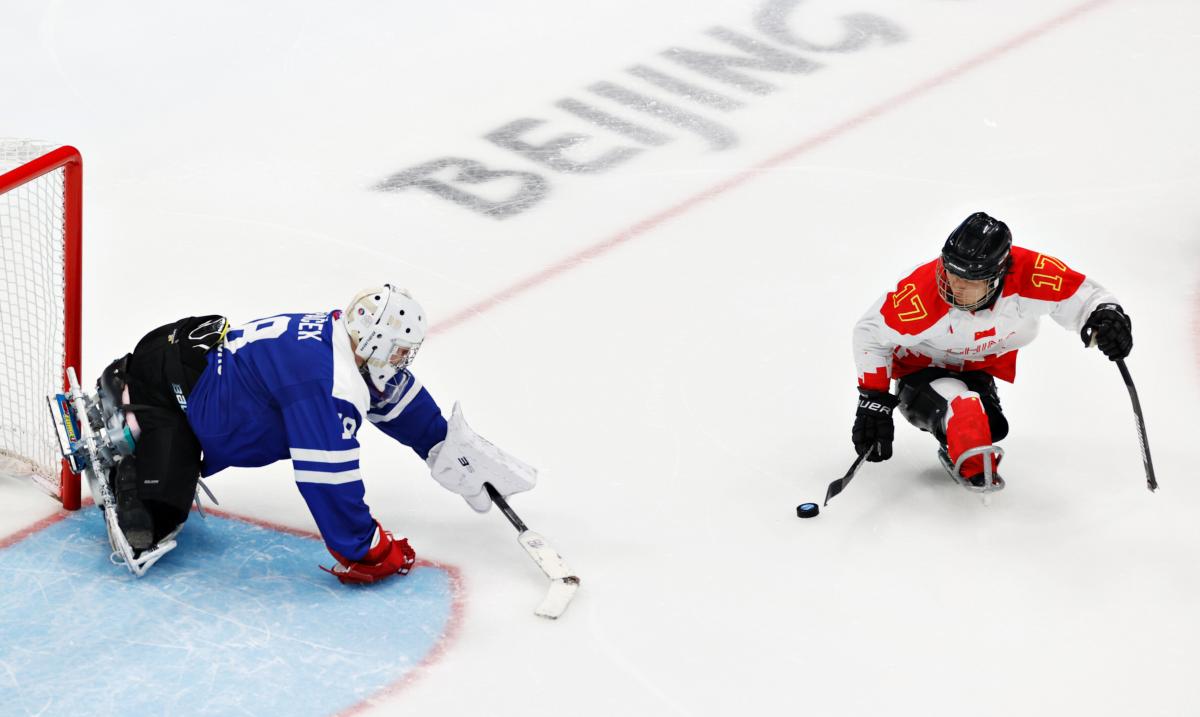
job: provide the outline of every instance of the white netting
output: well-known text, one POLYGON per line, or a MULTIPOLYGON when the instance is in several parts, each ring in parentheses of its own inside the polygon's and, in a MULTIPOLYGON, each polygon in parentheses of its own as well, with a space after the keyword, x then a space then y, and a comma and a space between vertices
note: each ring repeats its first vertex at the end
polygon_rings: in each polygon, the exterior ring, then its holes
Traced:
MULTIPOLYGON (((44 396, 61 389, 65 351, 65 302, 63 169, 59 169, 0 195, 0 268, 3 272, 0 287, 0 475, 33 476, 58 495, 59 491, 61 456, 44 396)), ((0 175, 9 172, 57 147, 39 142, 0 138, 0 175)))

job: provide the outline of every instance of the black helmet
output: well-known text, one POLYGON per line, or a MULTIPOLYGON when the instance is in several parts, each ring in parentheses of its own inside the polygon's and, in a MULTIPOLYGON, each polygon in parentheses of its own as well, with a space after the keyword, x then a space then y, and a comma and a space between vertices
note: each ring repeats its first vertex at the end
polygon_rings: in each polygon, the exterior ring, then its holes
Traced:
POLYGON ((982 212, 976 212, 963 221, 948 237, 942 249, 939 282, 943 295, 952 306, 972 311, 989 305, 996 295, 1011 262, 1012 235, 1006 224, 982 212), (955 302, 944 275, 945 271, 969 281, 987 280, 988 291, 982 300, 969 305, 960 305, 955 302))
POLYGON ((982 212, 976 212, 963 221, 949 236, 942 249, 942 261, 947 271, 965 279, 974 280, 989 279, 1004 274, 1007 269, 1012 245, 1012 235, 1006 224, 982 212))

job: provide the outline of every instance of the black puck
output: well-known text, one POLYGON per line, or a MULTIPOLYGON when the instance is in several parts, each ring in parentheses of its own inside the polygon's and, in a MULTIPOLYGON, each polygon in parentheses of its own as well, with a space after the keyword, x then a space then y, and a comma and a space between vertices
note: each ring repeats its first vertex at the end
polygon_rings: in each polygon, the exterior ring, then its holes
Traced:
POLYGON ((819 508, 818 504, 809 502, 811 503, 803 503, 797 506, 796 511, 798 517, 803 518, 809 518, 817 516, 819 513, 819 508))

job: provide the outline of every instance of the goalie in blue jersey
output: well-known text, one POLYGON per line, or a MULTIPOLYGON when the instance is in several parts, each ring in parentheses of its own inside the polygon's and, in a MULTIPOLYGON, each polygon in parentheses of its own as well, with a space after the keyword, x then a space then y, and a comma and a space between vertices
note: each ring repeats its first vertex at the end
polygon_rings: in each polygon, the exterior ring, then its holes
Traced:
POLYGON ((357 434, 366 421, 415 451, 428 464, 436 481, 462 496, 479 513, 492 506, 484 481, 505 495, 533 488, 537 471, 482 439, 467 426, 456 404, 449 423, 410 368, 425 337, 427 322, 423 308, 405 291, 388 284, 357 293, 344 312, 279 314, 230 328, 222 316, 191 317, 153 330, 127 355, 109 365, 98 381, 96 395, 84 397, 97 439, 87 478, 105 515, 114 557, 139 576, 173 547, 187 517, 200 480, 231 466, 255 467, 290 458, 299 489, 336 564, 327 570, 344 583, 369 583, 409 571, 416 557, 406 538, 388 532, 372 515, 364 499, 357 434))

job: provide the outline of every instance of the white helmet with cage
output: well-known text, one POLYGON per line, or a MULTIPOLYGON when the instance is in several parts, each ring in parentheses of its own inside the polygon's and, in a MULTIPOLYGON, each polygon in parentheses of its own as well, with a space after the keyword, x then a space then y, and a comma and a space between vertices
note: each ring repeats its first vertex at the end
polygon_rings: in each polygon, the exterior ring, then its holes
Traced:
POLYGON ((355 344, 355 353, 363 362, 360 371, 377 392, 383 393, 389 381, 401 370, 411 365, 426 333, 426 322, 423 309, 406 290, 387 284, 380 287, 370 288, 355 294, 342 317, 347 330, 355 344))

